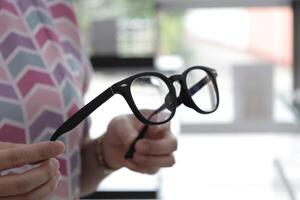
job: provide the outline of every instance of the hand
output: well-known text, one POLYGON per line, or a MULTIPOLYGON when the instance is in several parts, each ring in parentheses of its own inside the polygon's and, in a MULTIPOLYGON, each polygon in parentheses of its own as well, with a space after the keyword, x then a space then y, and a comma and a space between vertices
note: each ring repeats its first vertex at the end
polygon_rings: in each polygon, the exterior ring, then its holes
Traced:
POLYGON ((45 142, 34 144, 16 144, 0 142, 0 171, 14 168, 29 164, 37 165, 31 169, 21 174, 12 174, 0 176, 0 200, 18 200, 35 199, 39 200, 48 196, 56 187, 60 178, 59 165, 58 161, 54 157, 60 154, 64 151, 64 145, 60 142, 45 142))
POLYGON ((136 150, 133 159, 129 160, 124 159, 124 155, 144 125, 139 121, 138 121, 134 115, 123 115, 113 119, 108 126, 107 132, 104 136, 103 141, 103 152, 105 161, 111 168, 116 169, 123 167, 126 167, 137 172, 151 174, 155 173, 162 167, 169 167, 175 164, 175 159, 173 153, 177 148, 177 140, 171 132, 170 129, 170 123, 166 123, 161 125, 157 125, 149 126, 145 137, 137 142, 135 146, 136 150))

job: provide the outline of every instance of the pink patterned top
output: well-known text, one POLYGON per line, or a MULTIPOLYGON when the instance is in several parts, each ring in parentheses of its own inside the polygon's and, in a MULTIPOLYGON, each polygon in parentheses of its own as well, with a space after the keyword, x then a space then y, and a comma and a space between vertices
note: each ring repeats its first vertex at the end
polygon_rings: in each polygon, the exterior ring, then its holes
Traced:
MULTIPOLYGON (((83 95, 87 88, 90 75, 90 66, 81 50, 81 46, 77 22, 70 1, 64 0, 0 0, 0 112, 0 140, 18 143, 36 143, 42 141, 49 140, 50 136, 58 126, 83 105, 83 95)), ((51 199, 79 199, 80 153, 80 149, 83 133, 88 133, 88 122, 81 124, 73 131, 60 138, 66 145, 66 152, 59 157, 62 178, 51 199)), ((8 171, 8 173, 24 171, 26 167, 8 171)))

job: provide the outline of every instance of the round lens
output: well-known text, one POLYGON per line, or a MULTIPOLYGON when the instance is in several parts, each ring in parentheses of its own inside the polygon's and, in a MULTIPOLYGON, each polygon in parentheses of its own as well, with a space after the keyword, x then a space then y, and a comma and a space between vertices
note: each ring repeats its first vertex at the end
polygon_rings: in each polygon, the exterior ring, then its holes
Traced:
POLYGON ((132 83, 130 88, 132 97, 138 109, 145 119, 151 122, 158 123, 163 122, 167 120, 171 117, 173 111, 172 110, 168 104, 172 104, 174 102, 170 102, 172 98, 169 97, 169 90, 167 85, 161 78, 154 76, 142 76, 135 79, 132 83))
POLYGON ((201 69, 194 69, 190 71, 189 71, 186 77, 186 82, 189 93, 197 107, 206 112, 209 112, 214 111, 217 105, 217 96, 215 88, 213 82, 207 72, 201 69))

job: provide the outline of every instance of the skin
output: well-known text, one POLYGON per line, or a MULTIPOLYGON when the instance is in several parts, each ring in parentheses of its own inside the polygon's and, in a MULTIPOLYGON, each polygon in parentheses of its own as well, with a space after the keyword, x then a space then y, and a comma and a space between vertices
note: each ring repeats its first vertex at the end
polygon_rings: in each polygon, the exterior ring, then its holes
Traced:
MULTIPOLYGON (((173 154, 177 149, 177 140, 171 132, 170 129, 170 123, 166 123, 162 125, 150 126, 147 132, 146 137, 140 140, 136 144, 136 152, 134 155, 133 159, 128 160, 124 159, 124 155, 127 150, 143 126, 133 115, 123 115, 115 118, 111 121, 104 136, 102 149, 105 162, 107 163, 109 167, 116 170, 125 167, 136 172, 150 174, 154 174, 162 167, 172 167, 175 163, 175 159, 173 154)), ((81 151, 82 157, 82 165, 81 188, 81 195, 84 196, 93 192, 94 192, 98 184, 105 176, 99 167, 95 158, 97 141, 88 139, 85 143, 81 151)))
POLYGON ((13 174, 0 176, 0 200, 25 200, 29 199, 31 200, 46 198, 50 193, 54 191, 59 181, 61 175, 59 171, 59 163, 54 157, 64 152, 64 144, 60 142, 44 142, 36 144, 15 144, 0 142, 0 171, 22 166, 24 165, 31 164, 35 165, 35 167, 21 174, 13 174))
MULTIPOLYGON (((0 176, 0 200, 36 200, 44 199, 56 189, 61 176, 59 169, 59 162, 54 158, 64 152, 64 143, 57 141, 55 142, 43 142, 35 144, 16 144, 0 142, 0 172, 9 169, 26 165, 33 165, 33 168, 20 174, 12 174, 0 176)), ((105 161, 109 167, 116 170, 125 167, 137 172, 150 174, 154 174, 162 167, 169 167, 174 165, 175 161, 173 153, 177 148, 177 141, 170 131, 170 123, 156 126, 150 126, 148 130, 145 138, 136 143, 136 152, 132 160, 124 160, 124 155, 143 125, 132 115, 123 115, 113 119, 110 123, 104 136, 102 145, 103 156, 105 161)), ((97 144, 96 140, 87 139, 81 148, 82 164, 81 183, 81 195, 84 196, 95 191, 96 187, 105 176, 103 169, 97 162, 96 155, 97 144)))

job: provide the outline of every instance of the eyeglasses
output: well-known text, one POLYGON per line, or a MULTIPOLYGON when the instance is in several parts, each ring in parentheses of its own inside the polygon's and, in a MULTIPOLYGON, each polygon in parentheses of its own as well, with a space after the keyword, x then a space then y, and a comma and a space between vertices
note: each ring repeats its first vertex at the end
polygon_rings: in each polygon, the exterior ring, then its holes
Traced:
POLYGON ((216 80, 217 74, 216 70, 208 67, 200 66, 194 66, 189 68, 179 75, 173 75, 168 78, 163 74, 156 72, 146 72, 133 75, 114 84, 83 107, 74 114, 55 131, 50 140, 54 141, 60 136, 76 127, 79 124, 100 106, 113 96, 114 94, 118 94, 122 95, 138 120, 145 124, 137 137, 125 155, 125 158, 132 158, 134 151, 134 146, 137 141, 144 137, 149 125, 158 125, 170 121, 175 114, 176 108, 183 103, 186 106, 193 109, 197 112, 203 114, 208 114, 213 112, 219 107, 219 93, 216 80), (175 86, 172 84, 177 81, 180 84, 181 88, 177 98, 175 86), (142 111, 145 110, 151 110, 151 113, 146 114, 142 111))

